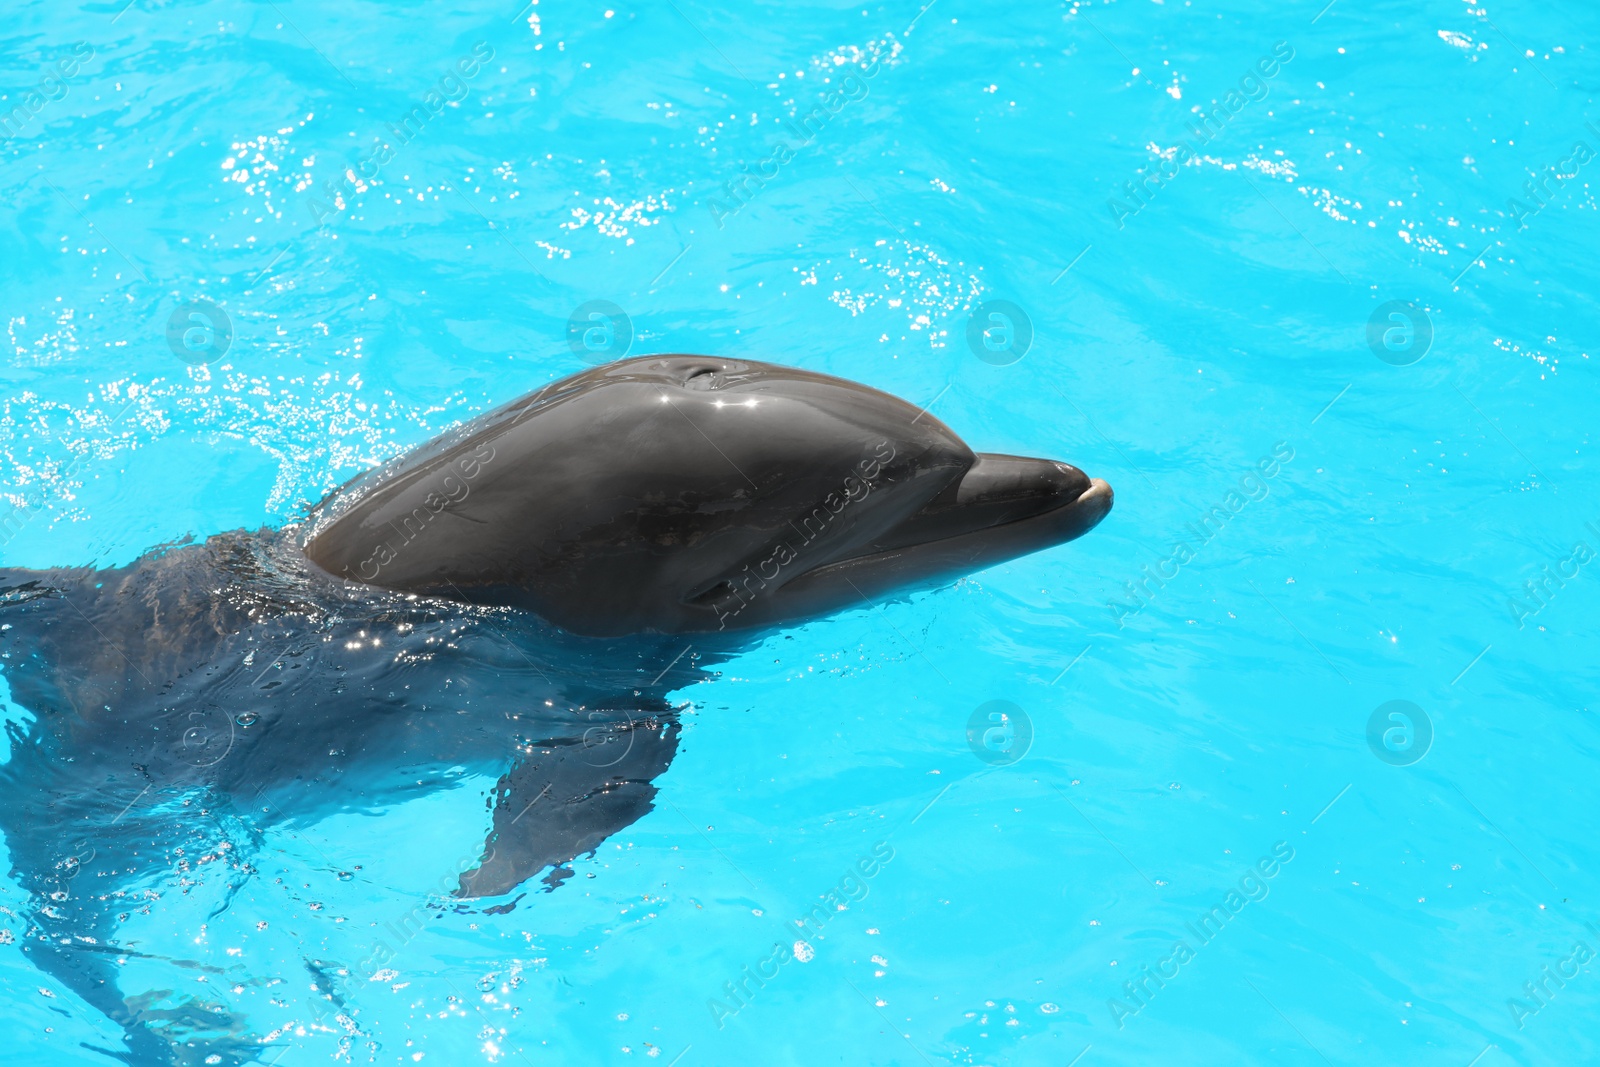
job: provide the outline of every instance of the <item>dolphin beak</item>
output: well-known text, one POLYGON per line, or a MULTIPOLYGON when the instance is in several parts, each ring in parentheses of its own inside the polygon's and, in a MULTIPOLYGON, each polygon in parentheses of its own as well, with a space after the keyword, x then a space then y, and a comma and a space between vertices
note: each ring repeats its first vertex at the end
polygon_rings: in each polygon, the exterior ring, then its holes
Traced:
POLYGON ((801 601, 835 601, 841 587, 869 598, 899 588, 938 585, 965 574, 1077 538, 1097 525, 1111 510, 1114 492, 1106 481, 1091 478, 1074 466, 1054 461, 995 454, 978 454, 972 466, 933 500, 860 551, 797 576, 783 586, 782 595, 792 610, 801 601))

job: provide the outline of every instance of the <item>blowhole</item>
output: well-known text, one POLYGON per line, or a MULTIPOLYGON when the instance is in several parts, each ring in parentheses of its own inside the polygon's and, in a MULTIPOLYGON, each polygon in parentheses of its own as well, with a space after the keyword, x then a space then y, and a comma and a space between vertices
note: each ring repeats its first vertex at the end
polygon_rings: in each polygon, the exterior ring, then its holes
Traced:
POLYGON ((688 369, 684 379, 685 388, 700 390, 709 390, 715 388, 718 383, 718 368, 706 366, 699 366, 688 369))

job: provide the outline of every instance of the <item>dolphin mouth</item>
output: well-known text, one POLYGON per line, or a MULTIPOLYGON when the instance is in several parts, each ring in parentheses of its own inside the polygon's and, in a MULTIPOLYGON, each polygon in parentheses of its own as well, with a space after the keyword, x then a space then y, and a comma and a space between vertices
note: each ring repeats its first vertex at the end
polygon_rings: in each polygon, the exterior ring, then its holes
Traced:
POLYGON ((842 585, 866 598, 898 588, 938 585, 961 575, 1075 539, 1093 528, 1111 511, 1114 495, 1109 484, 1063 462, 981 452, 968 470, 919 510, 855 551, 802 572, 784 584, 780 595, 786 600, 833 599, 842 585))

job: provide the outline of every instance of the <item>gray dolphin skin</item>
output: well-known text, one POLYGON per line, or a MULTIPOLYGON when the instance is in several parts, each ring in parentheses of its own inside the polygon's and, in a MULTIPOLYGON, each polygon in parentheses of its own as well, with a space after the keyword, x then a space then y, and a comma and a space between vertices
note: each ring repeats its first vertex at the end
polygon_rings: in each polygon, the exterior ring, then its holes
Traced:
MULTIPOLYGON (((817 373, 743 360, 668 354, 609 364, 550 384, 355 478, 284 530, 234 531, 158 548, 122 568, 0 569, 0 669, 21 714, 5 722, 10 758, 0 765, 0 818, 14 878, 31 896, 18 946, 36 964, 121 1028, 123 1048, 100 1050, 131 1065, 251 1064, 271 1038, 251 1032, 250 1011, 227 1003, 221 971, 204 998, 121 990, 122 962, 147 953, 121 926, 176 881, 221 913, 252 880, 269 882, 278 862, 272 840, 336 814, 369 814, 468 781, 490 782, 482 836, 464 843, 443 900, 417 904, 418 921, 456 909, 512 910, 537 876, 550 892, 572 875, 571 862, 648 813, 677 748, 687 704, 673 699, 777 625, 865 605, 893 591, 928 586, 1081 536, 1111 509, 1111 489, 1063 462, 975 453, 932 415, 880 391, 817 373)), ((360 986, 400 949, 383 934, 357 959, 302 961, 330 1006, 344 1010, 339 974, 360 986)), ((162 957, 185 972, 211 965, 162 957)), ((366 879, 357 857, 341 879, 366 879)))
POLYGON ((897 589, 928 586, 1075 538, 1096 525, 1113 505, 1111 487, 1062 462, 974 452, 937 419, 891 395, 841 379, 769 363, 668 354, 614 363, 565 379, 519 399, 343 487, 320 509, 305 544, 306 556, 334 575, 395 590, 529 610, 581 634, 676 633, 763 627, 833 612, 897 589))

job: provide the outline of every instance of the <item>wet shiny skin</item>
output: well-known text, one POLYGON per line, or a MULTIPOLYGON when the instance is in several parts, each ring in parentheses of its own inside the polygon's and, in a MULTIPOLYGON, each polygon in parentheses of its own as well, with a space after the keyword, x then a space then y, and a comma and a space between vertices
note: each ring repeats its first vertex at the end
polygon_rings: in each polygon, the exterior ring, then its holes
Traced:
POLYGON ((389 588, 469 601, 522 607, 580 633, 693 632, 760 627, 836 611, 897 589, 923 587, 1080 536, 1110 511, 1111 489, 1063 463, 975 453, 938 419, 896 397, 851 381, 773 364, 683 354, 620 361, 563 379, 481 417, 337 491, 314 515, 305 552, 329 573, 389 588))

